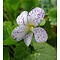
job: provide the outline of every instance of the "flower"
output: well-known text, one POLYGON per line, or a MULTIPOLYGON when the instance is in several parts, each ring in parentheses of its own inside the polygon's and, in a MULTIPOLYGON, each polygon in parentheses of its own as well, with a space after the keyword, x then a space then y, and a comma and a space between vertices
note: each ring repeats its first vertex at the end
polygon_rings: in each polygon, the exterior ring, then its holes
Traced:
POLYGON ((35 8, 31 11, 28 13, 27 11, 23 11, 17 18, 16 20, 18 25, 12 32, 12 36, 15 40, 19 41, 23 39, 24 39, 25 44, 28 46, 30 45, 32 39, 33 33, 36 41, 37 42, 43 42, 47 41, 48 37, 47 33, 46 32, 43 28, 39 27, 37 27, 40 22, 41 24, 42 19, 43 20, 45 13, 43 9, 38 7, 35 8))

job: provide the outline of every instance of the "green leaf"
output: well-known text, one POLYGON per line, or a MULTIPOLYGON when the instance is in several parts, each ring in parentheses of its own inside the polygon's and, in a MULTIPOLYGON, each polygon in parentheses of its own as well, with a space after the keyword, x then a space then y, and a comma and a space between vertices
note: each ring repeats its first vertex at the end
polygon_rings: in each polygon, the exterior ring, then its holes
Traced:
POLYGON ((8 32, 8 34, 11 34, 11 32, 13 28, 12 27, 12 23, 9 21, 5 21, 3 26, 4 30, 8 32))
POLYGON ((56 26, 57 24, 57 18, 52 19, 54 18, 50 18, 49 20, 51 25, 56 26))
POLYGON ((49 45, 50 44, 44 43, 33 43, 33 45, 36 51, 36 53, 28 55, 26 59, 23 60, 56 60, 56 49, 49 45))
POLYGON ((9 48, 4 47, 3 50, 4 50, 3 53, 3 60, 10 60, 8 49, 9 48))
POLYGON ((37 6, 38 6, 38 0, 20 0, 21 8, 23 8, 25 10, 29 11, 33 8, 37 6))
POLYGON ((11 28, 12 25, 10 21, 5 21, 3 25, 3 32, 4 40, 10 36, 8 35, 11 34, 12 26, 11 28), (9 32, 10 32, 11 33, 9 33, 9 32))
POLYGON ((7 39, 3 41, 3 44, 6 45, 16 45, 17 44, 17 40, 16 42, 12 37, 8 37, 7 39))
POLYGON ((36 54, 32 54, 28 55, 26 59, 22 59, 25 60, 40 60, 40 53, 34 53, 36 54))
POLYGON ((55 7, 49 10, 49 17, 56 18, 57 16, 57 8, 55 7))
POLYGON ((48 14, 50 23, 52 25, 57 25, 57 8, 55 7, 51 9, 50 9, 48 14))
POLYGON ((5 40, 9 37, 11 37, 11 34, 13 30, 17 25, 18 24, 12 25, 13 24, 9 21, 5 21, 3 25, 3 37, 4 35, 3 39, 5 40))
POLYGON ((5 0, 4 3, 4 5, 9 7, 13 9, 13 10, 17 10, 19 6, 19 2, 20 4, 19 0, 5 0))
POLYGON ((41 23, 40 22, 39 26, 43 26, 46 22, 46 20, 44 18, 41 23))
POLYGON ((18 44, 17 45, 14 51, 15 51, 14 54, 14 59, 17 60, 22 60, 22 59, 27 57, 28 56, 30 52, 29 53, 29 48, 24 44, 26 43, 21 42, 18 44))

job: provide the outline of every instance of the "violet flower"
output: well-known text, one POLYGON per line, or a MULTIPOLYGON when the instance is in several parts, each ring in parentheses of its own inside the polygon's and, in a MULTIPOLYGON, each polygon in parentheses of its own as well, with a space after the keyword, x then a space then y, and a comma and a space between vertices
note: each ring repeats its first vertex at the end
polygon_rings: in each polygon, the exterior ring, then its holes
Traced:
POLYGON ((48 38, 48 36, 46 32, 43 28, 39 27, 37 27, 40 22, 41 24, 42 19, 43 20, 45 13, 43 9, 38 7, 35 8, 31 11, 29 13, 26 11, 24 11, 18 16, 16 20, 18 25, 12 32, 12 36, 15 40, 19 41, 23 39, 24 39, 25 44, 28 46, 30 45, 32 39, 33 33, 36 41, 37 42, 46 42, 48 38))

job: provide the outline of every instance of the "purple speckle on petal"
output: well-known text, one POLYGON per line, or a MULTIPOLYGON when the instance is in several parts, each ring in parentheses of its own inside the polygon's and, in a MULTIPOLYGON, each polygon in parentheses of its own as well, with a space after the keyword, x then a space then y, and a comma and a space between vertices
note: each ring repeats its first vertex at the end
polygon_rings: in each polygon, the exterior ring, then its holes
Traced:
POLYGON ((17 38, 15 38, 13 39, 17 40, 17 38))
POLYGON ((46 31, 42 28, 38 27, 39 28, 35 28, 34 32, 35 40, 38 42, 43 42, 47 41, 48 36, 47 35, 46 31), (37 34, 36 32, 37 30, 37 34))

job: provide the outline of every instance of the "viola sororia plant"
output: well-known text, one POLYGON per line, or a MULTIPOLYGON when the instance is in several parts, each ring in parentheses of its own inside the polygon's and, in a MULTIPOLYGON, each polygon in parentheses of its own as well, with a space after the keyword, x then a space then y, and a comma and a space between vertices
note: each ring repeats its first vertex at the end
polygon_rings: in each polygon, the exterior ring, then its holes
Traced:
POLYGON ((3 3, 3 60, 57 60, 57 7, 56 0, 4 0, 3 3))

